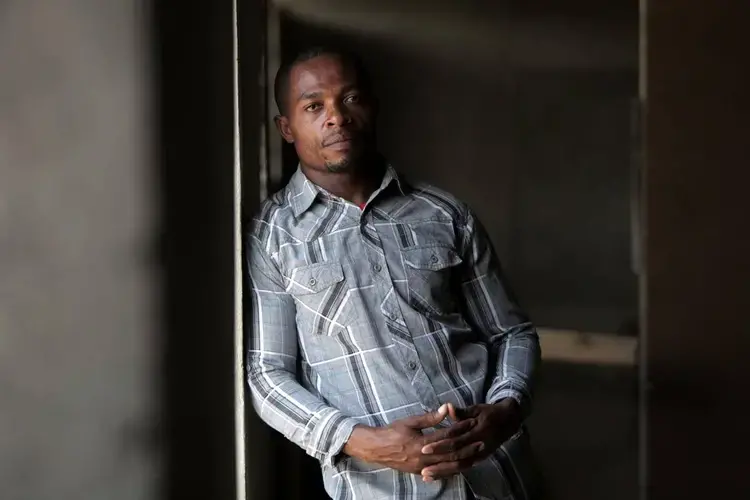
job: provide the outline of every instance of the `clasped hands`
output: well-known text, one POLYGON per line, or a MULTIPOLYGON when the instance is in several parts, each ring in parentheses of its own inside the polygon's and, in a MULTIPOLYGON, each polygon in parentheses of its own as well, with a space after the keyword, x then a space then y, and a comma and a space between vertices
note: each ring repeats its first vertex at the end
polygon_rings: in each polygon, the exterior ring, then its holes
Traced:
POLYGON ((496 404, 479 404, 463 409, 457 409, 450 403, 442 405, 437 411, 398 420, 385 427, 356 426, 343 451, 366 462, 377 464, 404 472, 421 475, 426 482, 455 475, 486 458, 519 429, 521 422, 519 407, 514 399, 506 399, 496 404), (454 421, 448 428, 441 428, 424 435, 421 430, 435 427, 448 417, 454 421))

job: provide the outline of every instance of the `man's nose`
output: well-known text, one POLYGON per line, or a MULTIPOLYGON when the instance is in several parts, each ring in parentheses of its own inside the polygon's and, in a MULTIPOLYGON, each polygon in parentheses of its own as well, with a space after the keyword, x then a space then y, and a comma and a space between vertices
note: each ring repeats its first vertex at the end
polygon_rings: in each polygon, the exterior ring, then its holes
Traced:
POLYGON ((329 127, 340 127, 351 122, 351 117, 346 107, 341 104, 331 104, 328 109, 328 114, 326 124, 329 127))

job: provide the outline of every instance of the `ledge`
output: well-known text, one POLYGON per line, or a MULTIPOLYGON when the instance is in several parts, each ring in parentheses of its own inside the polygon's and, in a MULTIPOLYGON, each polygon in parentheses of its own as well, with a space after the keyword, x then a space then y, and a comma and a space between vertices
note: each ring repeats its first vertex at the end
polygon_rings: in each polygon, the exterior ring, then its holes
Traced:
POLYGON ((573 363, 615 366, 636 366, 637 338, 621 336, 613 334, 582 332, 571 330, 561 330, 545 328, 538 328, 542 350, 542 356, 544 360, 573 363))

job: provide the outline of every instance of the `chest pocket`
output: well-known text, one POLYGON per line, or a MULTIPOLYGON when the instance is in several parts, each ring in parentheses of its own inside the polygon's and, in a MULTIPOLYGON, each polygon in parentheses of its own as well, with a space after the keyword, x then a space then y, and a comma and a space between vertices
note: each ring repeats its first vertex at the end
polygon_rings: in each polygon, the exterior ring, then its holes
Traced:
POLYGON ((317 335, 333 335, 345 329, 351 319, 352 309, 349 303, 349 292, 342 266, 337 262, 330 262, 311 265, 294 269, 288 277, 289 281, 287 291, 294 297, 297 308, 297 325, 299 333, 317 335))
POLYGON ((454 283, 458 278, 459 265, 463 262, 459 254, 450 246, 431 246, 429 247, 418 247, 402 250, 404 258, 409 290, 409 300, 416 309, 430 315, 446 315, 455 312, 457 288, 454 283))

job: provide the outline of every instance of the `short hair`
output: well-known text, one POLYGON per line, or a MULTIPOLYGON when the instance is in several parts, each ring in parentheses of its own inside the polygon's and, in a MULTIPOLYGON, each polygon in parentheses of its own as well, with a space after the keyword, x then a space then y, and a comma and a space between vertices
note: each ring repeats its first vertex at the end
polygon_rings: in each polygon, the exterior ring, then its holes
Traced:
POLYGON ((299 52, 291 59, 281 64, 276 74, 274 82, 274 96, 279 112, 283 115, 286 111, 289 88, 289 80, 291 73, 295 66, 321 56, 332 56, 340 59, 344 65, 354 70, 358 80, 364 91, 371 91, 371 81, 368 73, 361 59, 355 53, 332 47, 326 46, 315 46, 304 49, 299 52))

